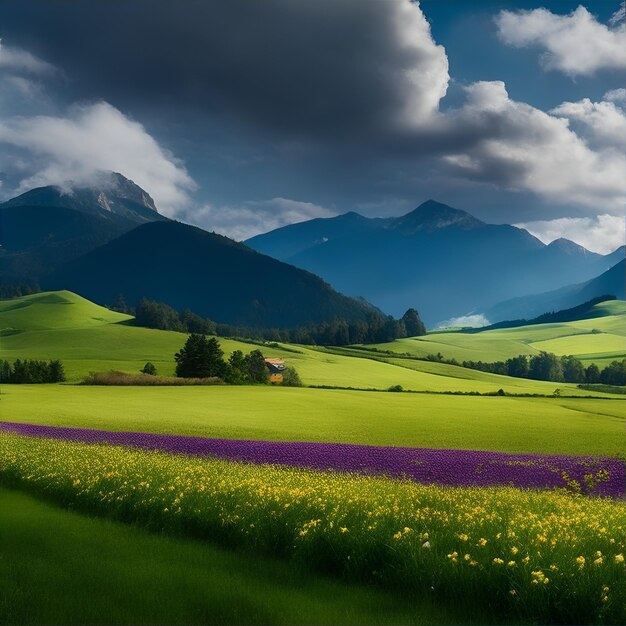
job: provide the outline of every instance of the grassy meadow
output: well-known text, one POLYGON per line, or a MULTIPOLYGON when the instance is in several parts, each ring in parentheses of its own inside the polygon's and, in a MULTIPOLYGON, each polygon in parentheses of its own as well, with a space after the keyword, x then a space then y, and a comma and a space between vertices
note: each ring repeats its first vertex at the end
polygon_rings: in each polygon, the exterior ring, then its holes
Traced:
MULTIPOLYGON (((308 573, 304 569, 274 558, 217 547, 208 542, 156 534, 132 525, 68 511, 18 491, 2 489, 0 493, 0 541, 3 557, 0 561, 0 622, 12 624, 112 624, 135 623, 186 624, 428 624, 457 623, 468 616, 425 599, 415 602, 398 594, 308 573)), ((495 616, 482 610, 473 622, 496 621, 495 616)))
POLYGON ((567 493, 495 487, 487 488, 456 488, 275 466, 265 466, 134 450, 116 446, 84 444, 0 434, 0 458, 7 483, 71 507, 172 534, 194 537, 260 554, 278 554, 313 571, 333 573, 339 578, 402 591, 410 595, 444 598, 454 606, 471 606, 473 614, 482 610, 539 621, 621 623, 626 617, 625 557, 626 505, 616 500, 580 498, 567 493))
MULTIPOLYGON (((579 622, 620 623, 624 617, 624 503, 551 491, 518 490, 510 488, 446 488, 382 479, 142 452, 118 447, 21 438, 0 432, 0 470, 6 489, 0 490, 0 544, 7 546, 0 561, 0 623, 432 623, 579 622)), ((447 358, 492 361, 543 350, 576 355, 599 364, 623 356, 626 333, 626 302, 598 304, 589 320, 476 333, 440 332, 373 347, 399 355, 377 352, 368 347, 322 348, 294 345, 262 346, 265 357, 282 357, 299 372, 305 387, 243 386, 148 387, 79 385, 90 371, 118 370, 134 374, 150 360, 163 376, 174 373, 173 355, 185 344, 186 334, 133 327, 128 316, 110 311, 69 292, 51 292, 0 302, 0 359, 61 359, 68 375, 67 384, 1 385, 0 420, 48 425, 267 441, 299 441, 626 458, 626 396, 583 391, 574 385, 511 378, 440 363, 403 358, 403 352, 419 356, 440 352, 447 358), (536 394, 540 397, 460 395, 501 390, 509 394, 536 394), (393 384, 418 393, 386 392, 393 384)), ((258 345, 219 338, 225 353, 254 350, 258 345)))
POLYGON ((504 329, 489 330, 476 333, 467 333, 441 330, 422 337, 400 339, 390 343, 373 345, 368 347, 423 357, 440 352, 445 358, 463 360, 480 360, 489 362, 503 360, 521 354, 532 355, 544 350, 560 355, 570 355, 582 357, 586 364, 593 362, 606 364, 607 359, 623 358, 626 354, 626 301, 609 301, 593 306, 589 319, 572 322, 543 324, 504 329))
POLYGON ((189 435, 233 439, 300 441, 328 441, 377 445, 488 450, 522 453, 591 454, 622 456, 626 448, 626 399, 523 398, 414 394, 297 388, 212 386, 208 387, 125 387, 55 385, 7 385, 2 388, 1 403, 3 420, 63 426, 189 435))
MULTIPOLYGON (((128 324, 129 316, 110 311, 72 293, 64 291, 28 296, 14 300, 0 301, 0 358, 59 359, 63 362, 69 382, 79 382, 91 371, 117 370, 132 373, 138 372, 147 361, 152 361, 161 375, 173 375, 174 369, 173 356, 186 341, 186 334, 136 327, 128 324)), ((281 357, 297 369, 305 385, 385 389, 397 384, 408 390, 446 392, 450 391, 492 393, 502 389, 511 393, 551 395, 557 386, 567 395, 590 395, 588 391, 580 391, 573 385, 511 378, 447 365, 411 360, 381 360, 380 355, 349 349, 339 350, 286 345, 277 347, 264 346, 263 351, 266 357, 281 357)), ((246 353, 258 346, 232 340, 219 338, 226 355, 237 349, 246 353)), ((472 348, 474 357, 482 350, 493 350, 483 344, 482 335, 459 335, 464 342, 475 342, 479 346, 472 348)), ((378 347, 403 352, 402 342, 415 342, 419 340, 407 339, 378 347)), ((438 333, 431 336, 437 339, 446 335, 438 333)), ((518 354, 517 348, 511 347, 511 354, 518 354)))

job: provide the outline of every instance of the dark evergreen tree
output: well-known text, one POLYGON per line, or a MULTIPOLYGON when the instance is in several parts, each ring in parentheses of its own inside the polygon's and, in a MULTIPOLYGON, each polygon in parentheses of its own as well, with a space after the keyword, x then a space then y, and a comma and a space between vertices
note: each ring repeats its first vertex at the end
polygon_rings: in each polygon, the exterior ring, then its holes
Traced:
POLYGON ((0 361, 0 383, 7 383, 11 382, 12 370, 10 363, 6 360, 0 361))
POLYGON ((65 382, 66 378, 64 367, 60 360, 51 360, 49 363, 49 382, 65 382))
POLYGON ((404 324, 406 331, 406 336, 410 337, 417 336, 421 336, 426 334, 426 329, 424 324, 419 316, 417 310, 413 308, 409 308, 402 317, 401 320, 404 324))
POLYGON ((176 375, 180 377, 196 377, 200 378, 211 377, 224 377, 226 373, 226 365, 223 359, 223 352, 218 341, 215 337, 207 338, 206 336, 198 334, 191 334, 183 347, 175 356, 176 364, 176 375))
POLYGON ((166 304, 142 298, 136 306, 135 315, 135 325, 164 330, 184 331, 183 325, 176 310, 166 304))
POLYGON ((261 351, 257 349, 249 353, 246 358, 248 369, 248 374, 250 382, 255 383, 267 383, 269 379, 268 369, 265 362, 265 359, 261 351))
POLYGON ((186 331, 190 333, 195 333, 211 335, 216 335, 216 327, 215 323, 194 313, 190 309, 185 309, 180 315, 180 320, 181 324, 186 331))

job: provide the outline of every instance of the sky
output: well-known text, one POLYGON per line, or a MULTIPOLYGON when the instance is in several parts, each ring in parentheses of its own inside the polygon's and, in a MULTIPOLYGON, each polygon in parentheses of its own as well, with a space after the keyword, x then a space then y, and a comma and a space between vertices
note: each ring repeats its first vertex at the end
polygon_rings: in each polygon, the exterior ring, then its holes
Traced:
POLYGON ((39 185, 89 185, 102 170, 119 171, 150 192, 163 214, 240 240, 289 223, 353 211, 369 216, 392 216, 408 212, 429 198, 463 209, 487 222, 519 224, 546 242, 563 236, 604 254, 624 243, 626 183, 626 9, 620 0, 574 2, 431 0, 179 0, 175 3, 164 0, 4 0, 0 5, 0 198, 7 198, 39 185))

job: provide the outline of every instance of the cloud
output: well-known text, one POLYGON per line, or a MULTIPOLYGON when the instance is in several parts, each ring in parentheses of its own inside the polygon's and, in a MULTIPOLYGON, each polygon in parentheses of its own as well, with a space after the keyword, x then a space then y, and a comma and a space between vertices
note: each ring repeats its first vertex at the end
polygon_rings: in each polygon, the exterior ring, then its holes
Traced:
POLYGON ((614 102, 626 102, 626 88, 616 88, 618 89, 613 89, 606 92, 603 97, 603 100, 614 102))
POLYGON ((119 171, 136 182, 153 196, 160 210, 167 215, 172 215, 189 203, 188 191, 194 189, 194 183, 182 164, 156 142, 141 124, 130 119, 106 101, 93 104, 71 107, 66 116, 59 117, 49 116, 13 117, 0 122, 0 142, 5 149, 0 161, 0 167, 6 171, 16 167, 23 173, 18 191, 24 191, 33 187, 47 185, 65 186, 69 180, 76 185, 92 183, 102 170, 119 171))
POLYGON ((277 197, 266 201, 251 201, 236 207, 218 207, 207 205, 189 212, 186 216, 188 220, 205 229, 214 231, 240 241, 285 225, 322 217, 331 217, 337 213, 312 203, 277 197))
POLYGON ((626 54, 624 48, 624 39, 626 32, 626 25, 623 19, 624 4, 621 8, 612 18, 608 26, 599 22, 585 7, 581 6, 568 15, 558 15, 544 8, 529 10, 511 11, 505 10, 500 12, 495 19, 500 39, 506 44, 517 47, 536 47, 544 50, 540 60, 546 69, 559 70, 571 76, 590 75, 605 69, 626 69, 626 54))
POLYGON ((626 158, 622 148, 624 140, 623 114, 611 103, 564 103, 557 111, 579 122, 590 139, 589 143, 570 128, 570 120, 563 117, 556 117, 527 104, 510 99, 503 82, 497 81, 480 81, 467 87, 468 100, 462 107, 450 113, 445 133, 461 136, 471 131, 475 136, 457 151, 444 155, 442 159, 451 172, 480 182, 495 184, 505 188, 529 191, 556 202, 603 209, 612 213, 623 213, 626 184, 625 176, 626 158), (612 123, 611 131, 618 133, 613 137, 608 137, 603 126, 612 123))
POLYGON ((622 2, 619 8, 612 16, 609 21, 609 25, 613 27, 617 26, 626 20, 626 1, 622 2))
POLYGON ((626 152, 626 113, 612 101, 592 102, 589 98, 576 102, 565 102, 549 111, 552 115, 569 119, 571 127, 576 127, 579 135, 585 138, 588 143, 600 147, 613 146, 626 152))
POLYGON ((25 73, 39 75, 56 73, 54 66, 44 61, 27 51, 7 46, 2 43, 2 39, 0 39, 0 70, 21 73, 25 73))
POLYGON ((549 243, 554 240, 562 237, 576 242, 589 250, 603 254, 608 254, 625 244, 626 230, 626 221, 623 215, 613 215, 603 214, 595 217, 573 218, 561 218, 557 219, 531 222, 515 225, 527 230, 545 243, 549 243))
POLYGON ((490 321, 482 314, 469 314, 469 315, 451 318, 447 320, 442 321, 437 324, 436 328, 464 328, 471 327, 476 328, 490 325, 490 321))
POLYGON ((188 4, 186 11, 168 0, 152 0, 149 11, 145 11, 145 0, 128 0, 112 10, 109 2, 72 3, 66 6, 47 7, 45 1, 26 11, 16 6, 11 20, 28 23, 28 28, 68 71, 90 98, 103 97, 117 103, 151 102, 186 107, 203 116, 210 114, 225 122, 236 117, 239 124, 247 122, 263 132, 309 138, 357 139, 390 128, 423 124, 436 112, 449 84, 448 61, 444 48, 434 42, 429 25, 417 1, 317 0, 309 3, 290 0, 267 0, 252 3, 246 0, 208 0, 188 4), (76 23, 90 36, 80 39, 80 55, 76 51, 76 23), (111 46, 111 32, 115 32, 115 44, 111 46))

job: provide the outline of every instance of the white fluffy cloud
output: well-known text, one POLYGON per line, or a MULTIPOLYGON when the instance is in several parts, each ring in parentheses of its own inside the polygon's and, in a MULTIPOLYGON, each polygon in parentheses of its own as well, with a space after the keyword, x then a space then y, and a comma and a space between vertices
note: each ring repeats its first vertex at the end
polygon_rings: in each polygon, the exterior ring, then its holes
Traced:
POLYGON ((564 102, 550 111, 552 115, 568 119, 577 132, 590 144, 600 147, 614 146, 622 150, 626 149, 626 115, 623 109, 616 105, 614 101, 592 102, 589 98, 576 102, 564 102))
POLYGON ((99 171, 108 170, 119 171, 136 182, 153 196, 160 210, 167 215, 172 215, 189 203, 188 191, 194 188, 194 183, 182 164, 156 142, 141 124, 130 119, 109 103, 99 103, 72 107, 64 117, 43 116, 15 117, 0 122, 0 145, 4 145, 5 153, 0 159, 0 166, 7 169, 16 163, 16 155, 10 151, 17 151, 17 161, 24 173, 18 191, 24 191, 35 186, 50 185, 65 186, 69 180, 76 184, 90 184, 99 171))
POLYGON ((240 241, 285 225, 300 222, 319 217, 331 217, 337 213, 315 204, 279 197, 265 201, 252 201, 236 207, 218 207, 207 205, 193 211, 187 216, 189 220, 206 229, 214 231, 240 241))
POLYGON ((444 156, 443 161, 458 174, 476 180, 515 190, 530 191, 556 202, 591 207, 613 213, 622 213, 624 208, 626 159, 623 150, 615 147, 616 137, 619 144, 624 135, 623 116, 612 103, 565 103, 561 112, 577 119, 594 141, 593 147, 571 129, 569 119, 554 116, 522 102, 511 100, 503 83, 499 81, 473 83, 467 88, 468 100, 463 107, 450 114, 451 127, 445 132, 462 133, 471 128, 476 135, 475 142, 467 145, 464 150, 444 156), (610 119, 618 134, 607 139, 604 125, 610 119))
POLYGON ((546 243, 562 237, 572 240, 590 250, 603 254, 608 254, 625 244, 626 230, 626 221, 624 216, 603 214, 595 217, 571 218, 561 218, 552 220, 536 221, 523 224, 516 224, 519 228, 524 228, 546 243))
POLYGON ((590 75, 602 69, 626 69, 626 48, 624 44, 626 25, 620 12, 616 13, 608 25, 601 24, 584 6, 580 6, 569 15, 558 15, 544 8, 518 11, 501 11, 496 18, 499 38, 507 44, 518 47, 537 47, 544 50, 541 59, 543 66, 547 69, 559 70, 571 76, 582 75, 590 75))

